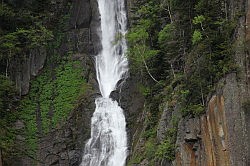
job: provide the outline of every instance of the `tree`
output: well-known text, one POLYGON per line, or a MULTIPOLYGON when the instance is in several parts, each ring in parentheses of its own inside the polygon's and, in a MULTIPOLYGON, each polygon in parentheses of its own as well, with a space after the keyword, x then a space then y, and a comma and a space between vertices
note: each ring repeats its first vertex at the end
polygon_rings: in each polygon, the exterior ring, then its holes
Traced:
POLYGON ((157 55, 158 51, 159 50, 152 50, 147 44, 148 38, 149 40, 149 35, 147 31, 146 30, 150 25, 147 20, 144 20, 144 24, 142 26, 142 24, 132 29, 128 35, 127 36, 128 41, 130 46, 128 51, 128 55, 129 57, 132 61, 132 67, 136 70, 140 70, 140 72, 143 66, 144 66, 148 74, 154 81, 158 83, 158 82, 153 76, 150 72, 149 68, 147 64, 147 61, 151 58, 157 55))
POLYGON ((192 36, 192 43, 195 44, 201 40, 202 38, 202 34, 199 30, 195 30, 192 36))
POLYGON ((177 26, 174 24, 176 23, 166 24, 165 27, 159 32, 158 36, 158 40, 159 46, 164 55, 164 59, 167 64, 170 64, 170 67, 173 75, 175 79, 175 76, 174 63, 179 60, 179 45, 177 31, 177 26))
POLYGON ((2 75, 0 75, 0 127, 1 125, 0 132, 0 151, 2 152, 11 151, 11 147, 13 144, 14 137, 10 124, 14 123, 13 122, 13 117, 11 113, 11 111, 13 104, 15 101, 15 89, 12 83, 9 79, 2 75))

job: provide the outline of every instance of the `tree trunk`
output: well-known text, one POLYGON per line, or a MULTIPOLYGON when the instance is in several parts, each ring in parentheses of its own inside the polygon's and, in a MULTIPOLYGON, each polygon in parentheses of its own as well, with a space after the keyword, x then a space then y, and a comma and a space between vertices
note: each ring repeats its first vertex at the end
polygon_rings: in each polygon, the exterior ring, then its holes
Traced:
POLYGON ((147 71, 147 72, 152 79, 156 82, 159 83, 159 81, 158 81, 152 76, 146 63, 142 55, 141 55, 144 65, 147 71))
POLYGON ((172 75, 173 73, 174 78, 176 78, 176 77, 172 63, 170 63, 171 65, 172 75))
POLYGON ((7 78, 8 76, 8 70, 9 62, 7 57, 6 68, 5 74, 7 78))

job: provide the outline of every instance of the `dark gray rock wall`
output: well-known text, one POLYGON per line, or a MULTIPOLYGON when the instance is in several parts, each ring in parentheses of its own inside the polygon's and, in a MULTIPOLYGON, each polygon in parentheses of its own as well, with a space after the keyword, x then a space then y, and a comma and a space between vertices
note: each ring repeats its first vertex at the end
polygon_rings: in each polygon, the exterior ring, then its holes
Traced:
POLYGON ((99 36, 100 30, 100 19, 98 7, 98 4, 96 0, 77 0, 73 3, 73 7, 69 25, 69 28, 73 35, 73 39, 76 45, 76 50, 79 52, 86 52, 90 55, 96 55, 99 51, 101 48, 100 40, 99 36))
MULTIPOLYGON (((80 53, 84 53, 87 55, 96 55, 101 48, 99 36, 98 35, 100 31, 100 21, 97 0, 77 0, 73 2, 73 6, 70 19, 65 33, 68 36, 64 39, 70 42, 64 42, 60 48, 66 48, 66 50, 60 50, 62 54, 71 49, 80 53)), ((47 56, 51 56, 48 52, 44 46, 39 48, 33 49, 27 52, 27 55, 24 55, 22 60, 18 54, 8 65, 8 71, 11 78, 15 83, 20 95, 24 95, 28 94, 30 85, 30 81, 33 77, 37 76, 39 72, 43 67, 46 61, 47 56)), ((59 12, 63 9, 63 5, 68 2, 64 0, 59 0, 55 2, 55 7, 51 1, 51 10, 53 9, 55 10, 50 12, 56 17, 59 12)))
POLYGON ((91 118, 95 108, 94 100, 96 97, 98 90, 98 86, 96 80, 93 55, 94 57, 100 49, 99 45, 100 41, 98 34, 99 28, 99 14, 96 0, 77 0, 73 2, 73 6, 68 28, 65 34, 65 41, 60 48, 61 54, 62 54, 66 51, 72 51, 75 53, 72 58, 81 61, 85 72, 84 74, 88 83, 95 88, 87 92, 85 96, 79 103, 77 108, 73 110, 70 116, 65 123, 61 124, 59 128, 47 134, 40 139, 38 156, 40 161, 42 161, 41 166, 48 166, 52 165, 55 166, 59 165, 70 166, 77 166, 81 163, 85 142, 90 136, 91 122, 91 118))
POLYGON ((81 162, 85 141, 89 138, 90 132, 91 117, 95 106, 94 102, 95 96, 89 92, 88 96, 82 99, 80 106, 76 109, 72 111, 72 113, 67 120, 67 122, 63 124, 60 128, 56 129, 49 133, 44 137, 39 140, 39 153, 38 155, 42 163, 39 163, 40 166, 60 165, 69 166, 78 166, 81 162))
POLYGON ((76 0, 73 5, 72 16, 70 20, 70 26, 76 29, 85 28, 89 28, 90 23, 91 19, 91 10, 90 1, 88 0, 76 0))
MULTIPOLYGON (((26 166, 30 165, 49 166, 78 166, 81 162, 85 142, 90 136, 91 122, 91 118, 95 108, 94 100, 98 93, 98 88, 96 80, 93 55, 94 57, 100 49, 100 40, 98 35, 100 22, 98 8, 96 0, 77 0, 73 2, 73 6, 68 24, 65 28, 63 41, 59 47, 52 50, 48 50, 42 48, 31 50, 29 54, 22 59, 15 57, 13 63, 12 61, 9 68, 10 76, 15 81, 17 89, 19 89, 20 95, 25 95, 29 93, 30 82, 33 77, 38 76, 45 64, 47 59, 53 56, 55 51, 61 58, 70 51, 74 53, 72 57, 75 60, 80 60, 81 64, 84 69, 84 76, 88 83, 93 86, 86 93, 78 102, 75 108, 71 113, 65 122, 58 124, 55 129, 52 130, 45 134, 39 133, 38 149, 36 159, 24 155, 23 157, 17 158, 11 162, 13 166, 26 166)), ((55 1, 55 3, 59 8, 54 10, 61 10, 61 7, 65 4, 64 0, 55 1)), ((18 135, 17 140, 20 147, 25 146, 22 140, 25 139, 18 135)))
POLYGON ((32 76, 37 76, 39 72, 43 67, 46 59, 47 54, 45 48, 41 47, 41 48, 34 49, 30 51, 30 53, 22 57, 21 59, 18 55, 13 58, 15 59, 11 61, 9 67, 10 72, 10 76, 15 83, 20 95, 26 95, 29 91, 30 81, 32 76))

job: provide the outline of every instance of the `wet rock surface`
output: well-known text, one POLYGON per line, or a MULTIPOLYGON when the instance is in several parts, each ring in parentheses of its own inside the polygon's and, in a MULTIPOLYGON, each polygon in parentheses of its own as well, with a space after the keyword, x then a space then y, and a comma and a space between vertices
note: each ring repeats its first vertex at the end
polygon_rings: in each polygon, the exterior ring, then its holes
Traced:
POLYGON ((127 78, 121 82, 120 83, 116 91, 112 92, 110 96, 113 99, 117 101, 123 110, 126 118, 127 124, 128 143, 129 149, 130 150, 132 143, 133 138, 138 127, 142 125, 139 124, 144 123, 138 119, 142 116, 144 103, 144 98, 140 92, 139 93, 137 85, 138 87, 137 81, 138 81, 135 75, 132 75, 128 73, 127 78))

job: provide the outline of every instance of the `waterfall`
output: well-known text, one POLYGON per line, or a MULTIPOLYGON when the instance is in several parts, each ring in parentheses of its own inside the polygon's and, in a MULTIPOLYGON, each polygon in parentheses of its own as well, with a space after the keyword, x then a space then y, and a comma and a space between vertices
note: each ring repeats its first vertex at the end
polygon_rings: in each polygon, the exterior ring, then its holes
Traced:
POLYGON ((126 42, 124 37, 126 33, 126 23, 127 21, 124 0, 98 0, 99 10, 101 18, 101 34, 100 34, 102 49, 95 59, 96 65, 96 73, 100 91, 103 96, 95 100, 96 108, 91 121, 91 137, 86 144, 82 161, 81 166, 124 166, 126 161, 127 153, 127 140, 125 116, 124 117, 123 111, 119 106, 117 102, 109 98, 111 92, 116 89, 118 81, 125 77, 128 70, 128 62, 125 55, 127 48, 126 42))

